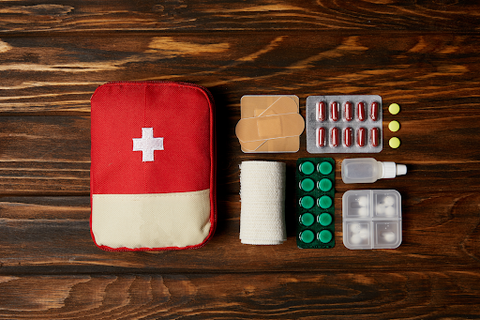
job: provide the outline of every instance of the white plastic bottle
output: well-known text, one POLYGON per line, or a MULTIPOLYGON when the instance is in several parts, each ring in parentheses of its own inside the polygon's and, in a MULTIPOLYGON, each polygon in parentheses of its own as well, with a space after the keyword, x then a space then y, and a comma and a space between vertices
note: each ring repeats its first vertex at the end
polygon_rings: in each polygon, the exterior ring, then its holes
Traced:
POLYGON ((406 165, 401 164, 397 164, 394 162, 381 162, 371 158, 356 158, 354 159, 346 159, 342 162, 341 169, 343 182, 347 184, 352 183, 372 183, 382 178, 394 178, 398 175, 405 175, 407 171, 406 165))

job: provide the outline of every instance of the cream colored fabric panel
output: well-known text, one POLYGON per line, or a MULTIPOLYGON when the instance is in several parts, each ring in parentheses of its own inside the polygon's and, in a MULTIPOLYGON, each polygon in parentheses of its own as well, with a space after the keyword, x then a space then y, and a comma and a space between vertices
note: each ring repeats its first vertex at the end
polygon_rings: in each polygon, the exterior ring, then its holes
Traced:
POLYGON ((210 229, 210 189, 200 191, 162 194, 93 194, 92 199, 92 229, 97 244, 115 248, 126 247, 132 249, 146 247, 152 248, 169 247, 182 247, 196 245, 202 243, 209 233, 210 229))

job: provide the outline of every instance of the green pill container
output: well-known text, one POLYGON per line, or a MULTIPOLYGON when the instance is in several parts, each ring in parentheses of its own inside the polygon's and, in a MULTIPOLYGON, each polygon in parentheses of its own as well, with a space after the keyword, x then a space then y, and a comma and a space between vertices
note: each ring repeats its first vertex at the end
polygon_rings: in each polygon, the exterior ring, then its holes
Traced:
POLYGON ((304 249, 327 248, 333 248, 335 244, 334 223, 334 217, 335 211, 334 204, 335 192, 334 188, 335 176, 335 161, 331 158, 301 158, 297 160, 296 173, 296 204, 297 226, 297 247, 304 249))

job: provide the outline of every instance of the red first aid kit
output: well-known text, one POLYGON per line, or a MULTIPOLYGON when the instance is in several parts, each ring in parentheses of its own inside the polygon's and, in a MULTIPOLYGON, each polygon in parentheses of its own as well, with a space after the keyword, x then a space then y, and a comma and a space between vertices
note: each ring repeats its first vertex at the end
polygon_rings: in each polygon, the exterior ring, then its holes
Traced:
POLYGON ((213 235, 216 224, 216 202, 215 183, 216 165, 214 111, 213 97, 205 88, 193 84, 170 82, 113 82, 100 86, 91 98, 91 233, 96 245, 105 250, 131 251, 146 250, 175 250, 199 248, 206 244, 213 235))

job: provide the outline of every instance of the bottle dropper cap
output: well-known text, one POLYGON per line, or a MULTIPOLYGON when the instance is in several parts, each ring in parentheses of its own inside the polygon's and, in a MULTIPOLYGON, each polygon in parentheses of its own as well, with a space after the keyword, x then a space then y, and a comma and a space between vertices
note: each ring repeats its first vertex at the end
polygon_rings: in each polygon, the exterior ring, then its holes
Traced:
POLYGON ((405 175, 407 171, 407 169, 406 165, 401 164, 397 164, 394 162, 380 162, 382 163, 383 171, 381 178, 394 178, 398 175, 405 175))
POLYGON ((403 164, 397 164, 396 167, 396 174, 397 176, 401 175, 405 175, 407 172, 407 166, 403 164))

